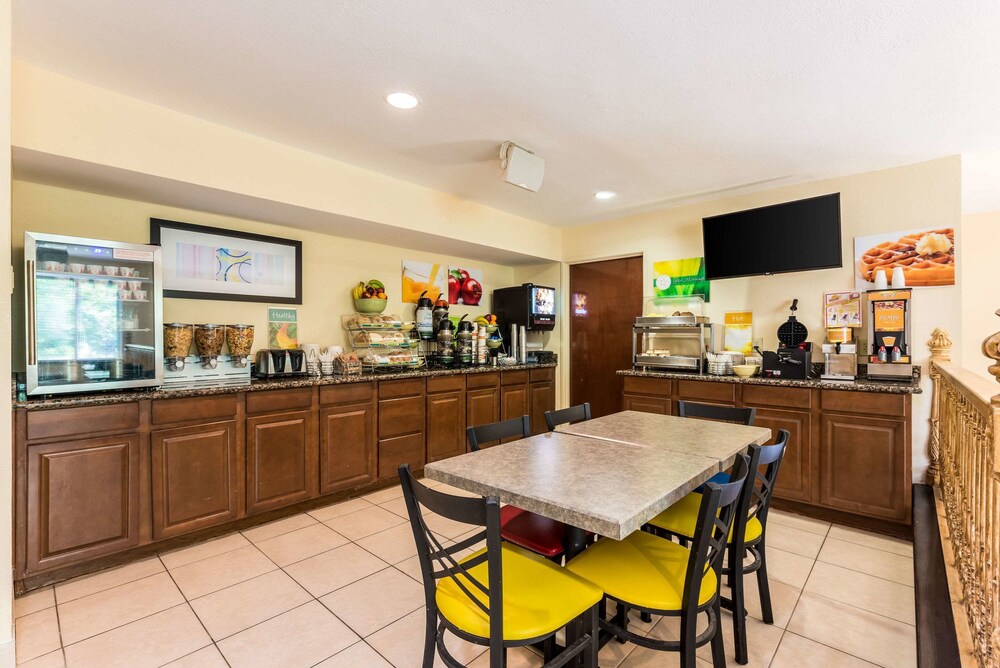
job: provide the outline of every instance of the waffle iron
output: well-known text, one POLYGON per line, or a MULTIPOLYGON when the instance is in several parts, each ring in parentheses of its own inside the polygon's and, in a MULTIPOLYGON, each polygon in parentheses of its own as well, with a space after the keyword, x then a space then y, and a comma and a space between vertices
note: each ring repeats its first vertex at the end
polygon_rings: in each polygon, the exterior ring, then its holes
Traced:
POLYGON ((777 352, 767 351, 762 351, 763 363, 763 376, 768 377, 797 380, 804 380, 812 376, 812 366, 811 343, 807 343, 808 329, 798 321, 795 314, 798 300, 794 299, 790 308, 791 313, 787 321, 779 327, 777 333, 779 344, 777 352))

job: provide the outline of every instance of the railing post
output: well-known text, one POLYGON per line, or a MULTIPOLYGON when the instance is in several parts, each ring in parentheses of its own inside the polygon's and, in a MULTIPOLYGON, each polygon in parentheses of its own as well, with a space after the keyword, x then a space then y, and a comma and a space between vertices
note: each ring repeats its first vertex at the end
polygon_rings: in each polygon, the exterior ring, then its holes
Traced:
POLYGON ((926 474, 926 482, 933 486, 939 484, 940 474, 940 405, 941 401, 940 392, 940 375, 934 366, 934 362, 946 362, 951 360, 951 349, 953 344, 947 332, 942 329, 938 328, 933 331, 928 344, 931 353, 929 367, 932 386, 931 418, 929 446, 929 464, 926 474))
MULTIPOLYGON (((985 339, 982 345, 982 351, 985 356, 993 360, 993 364, 987 369, 1000 383, 1000 331, 985 339)), ((992 403, 994 411, 994 433, 997 437, 993 454, 993 471, 1000 475, 1000 395, 993 396, 992 403)), ((995 313, 1000 317, 1000 308, 995 313)))

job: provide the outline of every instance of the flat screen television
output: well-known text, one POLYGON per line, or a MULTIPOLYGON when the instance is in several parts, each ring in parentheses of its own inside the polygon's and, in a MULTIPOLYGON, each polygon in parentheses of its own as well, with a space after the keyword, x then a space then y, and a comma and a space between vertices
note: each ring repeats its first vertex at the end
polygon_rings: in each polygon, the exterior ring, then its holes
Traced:
POLYGON ((728 214, 704 218, 702 224, 706 279, 710 280, 843 267, 840 216, 840 193, 827 195, 728 214))

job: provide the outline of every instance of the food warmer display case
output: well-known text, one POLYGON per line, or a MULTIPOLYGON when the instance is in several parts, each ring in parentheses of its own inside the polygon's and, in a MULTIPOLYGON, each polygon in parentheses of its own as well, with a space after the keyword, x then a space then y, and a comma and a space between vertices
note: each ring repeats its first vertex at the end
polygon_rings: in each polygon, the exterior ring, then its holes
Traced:
POLYGON ((704 299, 700 296, 684 297, 655 297, 646 299, 642 316, 637 318, 633 327, 633 364, 636 369, 669 369, 702 373, 705 369, 705 352, 715 352, 716 337, 714 327, 704 313, 704 299))
POLYGON ((28 396, 158 386, 163 382, 162 291, 160 248, 155 246, 42 234, 29 232, 25 236, 26 389, 28 396))

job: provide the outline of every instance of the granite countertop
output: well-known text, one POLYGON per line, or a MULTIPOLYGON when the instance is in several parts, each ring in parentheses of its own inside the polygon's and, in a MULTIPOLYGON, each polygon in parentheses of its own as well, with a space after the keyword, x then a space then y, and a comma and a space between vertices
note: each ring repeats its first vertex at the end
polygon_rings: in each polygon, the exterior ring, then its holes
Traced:
MULTIPOLYGON (((424 470, 425 476, 483 496, 495 495, 504 502, 619 541, 724 468, 721 460, 698 452, 696 446, 719 434, 707 421, 686 420, 681 424, 688 450, 647 445, 553 432, 427 464, 424 470)), ((751 443, 759 442, 769 430, 740 427, 727 433, 727 444, 731 450, 745 449, 751 443)), ((642 414, 630 413, 628 423, 660 423, 642 414)))
POLYGON ((677 371, 668 371, 664 370, 650 371, 631 369, 617 371, 617 375, 726 383, 735 383, 751 385, 766 385, 815 389, 826 389, 895 394, 921 394, 922 390, 920 386, 921 378, 919 367, 915 367, 913 378, 908 382, 876 380, 859 376, 857 380, 851 382, 835 381, 823 381, 818 378, 799 380, 759 377, 742 378, 734 375, 724 376, 677 371))
POLYGON ((297 388, 413 378, 464 375, 505 371, 547 368, 556 368, 556 363, 541 364, 522 364, 499 367, 484 366, 442 369, 425 368, 395 372, 368 372, 360 374, 313 377, 300 377, 285 379, 253 379, 249 385, 220 387, 209 387, 189 389, 169 389, 157 388, 120 391, 109 391, 69 395, 54 395, 13 402, 13 409, 36 410, 114 404, 153 399, 168 399, 297 388))

